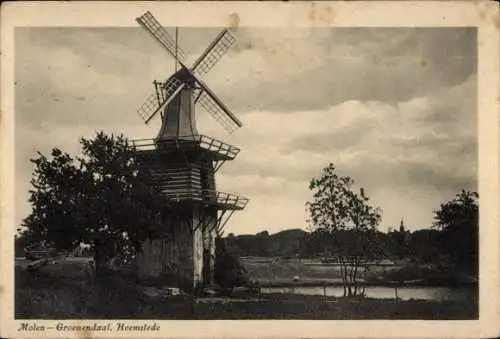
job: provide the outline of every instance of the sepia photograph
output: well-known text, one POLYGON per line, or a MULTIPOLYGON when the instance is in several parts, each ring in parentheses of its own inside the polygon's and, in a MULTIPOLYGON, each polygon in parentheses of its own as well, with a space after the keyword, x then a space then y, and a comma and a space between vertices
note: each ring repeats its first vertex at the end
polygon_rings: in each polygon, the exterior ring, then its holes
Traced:
MULTIPOLYGON (((497 291, 486 292, 483 280, 498 281, 498 252, 484 252, 498 242, 498 211, 487 206, 498 202, 498 174, 485 173, 498 169, 498 111, 483 108, 491 96, 481 101, 483 53, 480 27, 471 23, 428 24, 338 23, 335 2, 308 4, 308 24, 292 24, 284 15, 257 24, 261 11, 271 16, 271 10, 239 11, 220 5, 225 18, 196 21, 206 7, 219 14, 213 2, 179 20, 183 10, 195 9, 195 5, 139 6, 131 2, 115 24, 100 11, 93 23, 89 3, 81 3, 78 25, 60 17, 52 24, 10 24, 9 55, 2 40, 2 67, 10 56, 10 77, 2 77, 2 97, 9 82, 9 111, 2 100, 2 200, 9 202, 2 220, 2 245, 10 241, 11 252, 2 252, 2 272, 12 271, 11 313, 1 315, 13 320, 11 333, 19 336, 50 335, 60 336, 159 335, 175 320, 268 320, 298 320, 456 320, 480 321, 489 294, 495 303, 497 291), (486 278, 485 260, 496 267, 486 278)), ((498 97, 498 81, 489 92, 498 97)), ((35 6, 25 7, 34 15, 35 6)), ((490 18, 482 12, 474 17, 490 18)))

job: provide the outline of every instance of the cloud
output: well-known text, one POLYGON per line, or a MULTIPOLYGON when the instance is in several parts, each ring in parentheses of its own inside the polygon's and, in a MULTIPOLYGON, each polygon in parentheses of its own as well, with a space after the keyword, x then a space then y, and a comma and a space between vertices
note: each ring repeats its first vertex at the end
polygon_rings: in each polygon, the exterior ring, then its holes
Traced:
POLYGON ((285 113, 291 111, 311 109, 325 109, 346 101, 359 101, 400 102, 427 95, 438 88, 462 83, 476 68, 475 30, 470 28, 446 29, 418 28, 414 29, 323 28, 263 29, 239 30, 238 43, 244 46, 219 63, 209 76, 210 82, 236 111, 243 113, 254 110, 262 110, 285 113), (244 97, 236 97, 232 93, 245 93, 244 97), (261 100, 262 93, 266 93, 266 100, 261 100))

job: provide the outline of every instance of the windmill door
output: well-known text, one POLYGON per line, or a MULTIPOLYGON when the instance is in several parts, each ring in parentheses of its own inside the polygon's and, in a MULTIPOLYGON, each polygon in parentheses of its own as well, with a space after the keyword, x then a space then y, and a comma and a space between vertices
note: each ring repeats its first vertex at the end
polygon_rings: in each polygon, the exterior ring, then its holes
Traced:
POLYGON ((203 252, 203 266, 202 268, 203 282, 206 286, 207 285, 211 283, 211 265, 210 261, 211 257, 210 250, 206 248, 205 248, 203 252))

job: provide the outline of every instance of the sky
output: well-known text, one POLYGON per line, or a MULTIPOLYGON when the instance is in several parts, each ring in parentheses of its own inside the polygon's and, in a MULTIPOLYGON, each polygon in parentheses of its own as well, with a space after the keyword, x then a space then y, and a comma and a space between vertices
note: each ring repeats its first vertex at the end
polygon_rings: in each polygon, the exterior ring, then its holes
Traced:
MULTIPOLYGON (((462 189, 477 190, 477 63, 476 30, 471 28, 239 28, 233 32, 238 42, 203 79, 243 122, 244 126, 230 135, 200 108, 196 114, 200 133, 225 141, 242 149, 235 160, 225 163, 216 176, 217 190, 236 193, 251 199, 246 209, 233 215, 226 227, 226 233, 251 234, 266 230, 272 233, 291 228, 307 228, 305 202, 313 198, 307 184, 329 163, 334 163, 339 173, 353 177, 356 187, 363 187, 372 204, 381 208, 383 217, 380 230, 398 226, 401 218, 411 231, 432 225, 433 212, 462 189)), ((16 218, 19 222, 29 214, 28 192, 33 168, 29 161, 38 151, 47 154, 52 147, 59 147, 73 155, 79 154, 79 137, 92 137, 99 129, 109 133, 122 133, 130 139, 153 138, 159 131, 159 118, 146 125, 135 112, 153 89, 151 81, 167 79, 174 69, 173 59, 140 27, 100 28, 15 28, 15 86, 16 218)), ((216 28, 180 28, 179 33, 180 47, 189 55, 188 64, 197 58, 220 30, 216 28)))

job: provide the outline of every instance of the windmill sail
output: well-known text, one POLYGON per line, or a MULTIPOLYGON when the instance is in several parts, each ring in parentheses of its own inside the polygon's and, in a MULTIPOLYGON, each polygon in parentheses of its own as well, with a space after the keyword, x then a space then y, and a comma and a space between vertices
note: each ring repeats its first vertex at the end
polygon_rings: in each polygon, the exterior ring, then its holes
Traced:
POLYGON ((207 112, 229 132, 231 133, 237 128, 242 126, 242 123, 227 107, 216 95, 213 91, 208 88, 203 82, 197 80, 201 91, 198 95, 196 102, 200 104, 207 112))
POLYGON ((144 14, 135 20, 147 30, 155 39, 158 42, 178 61, 182 63, 186 58, 185 54, 182 49, 177 46, 175 41, 169 34, 154 17, 149 11, 144 14))
POLYGON ((150 95, 137 111, 139 115, 144 120, 146 124, 158 113, 163 106, 168 104, 185 86, 185 83, 182 82, 175 77, 173 77, 163 84, 163 85, 156 87, 156 91, 150 95))
POLYGON ((208 73, 212 67, 216 64, 235 42, 235 39, 227 29, 224 29, 214 40, 208 47, 205 51, 197 60, 193 65, 192 69, 196 74, 200 75, 208 73))

